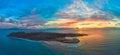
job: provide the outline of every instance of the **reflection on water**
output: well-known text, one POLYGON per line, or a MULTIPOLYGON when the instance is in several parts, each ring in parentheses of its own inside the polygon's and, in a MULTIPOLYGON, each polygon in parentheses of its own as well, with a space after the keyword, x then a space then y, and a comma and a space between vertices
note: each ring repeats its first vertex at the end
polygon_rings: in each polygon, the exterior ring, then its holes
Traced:
MULTIPOLYGON (((89 35, 88 36, 83 36, 83 37, 80 36, 80 37, 77 38, 80 40, 80 44, 82 43, 85 43, 83 46, 80 46, 79 48, 84 50, 85 52, 88 53, 88 54, 93 55, 93 53, 94 53, 94 55, 98 55, 98 53, 94 52, 94 51, 102 51, 102 48, 99 48, 99 44, 105 42, 105 38, 106 38, 105 36, 107 35, 106 35, 104 30, 95 30, 95 29, 93 30, 93 29, 82 30, 82 31, 81 30, 78 30, 78 33, 81 33, 81 32, 89 35), (92 51, 93 51, 93 52, 92 51)), ((80 45, 78 44, 78 45, 80 45)), ((100 53, 99 54, 100 54, 100 53)))
POLYGON ((78 47, 81 49, 82 49, 87 53, 91 55, 114 55, 112 54, 116 55, 119 55, 120 54, 119 51, 120 53, 120 48, 117 47, 120 47, 120 39, 118 43, 117 39, 118 40, 117 38, 120 38, 120 33, 119 35, 120 30, 119 29, 115 30, 117 29, 88 29, 83 31, 79 30, 78 29, 78 33, 79 33, 83 32, 88 34, 88 36, 80 37, 77 38, 81 41, 80 44, 81 42, 85 43, 85 45, 78 47))
MULTIPOLYGON (((105 42, 105 37, 106 39, 105 35, 106 37, 105 32, 104 30, 93 30, 89 29, 87 30, 82 31, 84 33, 89 35, 87 36, 85 36, 81 37, 81 36, 77 38, 82 42, 86 42, 88 46, 92 46, 90 45, 94 46, 97 45, 94 43, 102 42, 100 43, 105 42)), ((82 30, 78 30, 78 33, 81 33, 81 31, 82 30)))

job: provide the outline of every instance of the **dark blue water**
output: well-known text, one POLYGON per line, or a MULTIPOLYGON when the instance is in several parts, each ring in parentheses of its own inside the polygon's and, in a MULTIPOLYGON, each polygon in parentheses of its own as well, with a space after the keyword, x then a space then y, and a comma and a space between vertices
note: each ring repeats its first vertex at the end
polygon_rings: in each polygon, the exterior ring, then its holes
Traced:
POLYGON ((11 38, 7 37, 8 34, 12 32, 25 31, 41 31, 58 32, 62 32, 77 33, 75 32, 81 33, 81 30, 76 30, 76 31, 72 29, 50 29, 34 30, 25 30, 9 29, 0 29, 0 55, 120 55, 120 29, 118 28, 110 28, 106 29, 88 29, 84 31, 82 31, 82 33, 86 33, 90 35, 86 36, 80 37, 77 38, 80 39, 81 42, 77 44, 69 44, 59 43, 61 44, 54 42, 46 42, 36 41, 24 39, 11 38))

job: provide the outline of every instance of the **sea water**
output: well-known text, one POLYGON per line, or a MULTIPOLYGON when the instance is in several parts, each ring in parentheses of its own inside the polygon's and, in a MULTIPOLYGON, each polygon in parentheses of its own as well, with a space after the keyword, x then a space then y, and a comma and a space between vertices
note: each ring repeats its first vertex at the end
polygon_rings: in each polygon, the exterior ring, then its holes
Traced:
POLYGON ((63 29, 53 28, 51 29, 41 29, 37 30, 21 29, 0 29, 0 55, 120 55, 120 29, 118 28, 109 28, 93 29, 87 29, 81 32, 89 35, 87 36, 83 36, 77 37, 80 41, 80 43, 74 44, 69 44, 65 43, 55 42, 49 41, 51 42, 43 41, 37 41, 25 39, 13 38, 9 38, 7 35, 13 32, 19 32, 23 31, 30 32, 35 32, 39 31, 44 32, 51 32, 68 33, 79 33, 82 31, 78 29, 79 30, 69 29, 63 29))

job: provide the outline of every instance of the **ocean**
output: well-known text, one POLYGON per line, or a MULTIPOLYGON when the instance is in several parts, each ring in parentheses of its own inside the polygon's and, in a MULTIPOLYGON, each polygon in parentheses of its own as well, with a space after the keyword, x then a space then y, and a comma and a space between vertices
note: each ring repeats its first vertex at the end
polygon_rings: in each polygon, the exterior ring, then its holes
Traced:
POLYGON ((118 28, 103 28, 87 29, 80 29, 74 30, 76 29, 58 28, 50 28, 48 29, 37 29, 39 30, 35 29, 36 30, 32 29, 31 30, 29 29, 0 29, 0 55, 120 55, 120 29, 118 28), (80 41, 80 43, 74 44, 70 44, 57 42, 49 41, 50 42, 44 41, 38 41, 25 39, 15 38, 11 38, 7 36, 9 34, 13 32, 22 32, 20 31, 31 32, 51 32, 68 33, 81 33, 88 34, 88 36, 83 36, 77 37, 80 41))

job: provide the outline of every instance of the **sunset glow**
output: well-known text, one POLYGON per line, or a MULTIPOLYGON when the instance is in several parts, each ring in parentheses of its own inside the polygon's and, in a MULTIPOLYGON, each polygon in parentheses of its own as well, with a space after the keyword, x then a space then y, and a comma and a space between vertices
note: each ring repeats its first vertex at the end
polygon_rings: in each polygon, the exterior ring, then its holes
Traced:
POLYGON ((82 21, 84 22, 79 22, 74 24, 74 26, 82 28, 100 28, 113 27, 120 27, 120 26, 117 26, 118 23, 117 22, 109 21, 82 21))
MULTIPOLYGON (((62 2, 64 1, 60 1, 58 2, 65 3, 63 6, 63 4, 55 3, 53 2, 49 3, 54 5, 48 5, 48 3, 42 4, 40 3, 36 4, 35 2, 36 6, 37 7, 32 7, 30 8, 28 9, 24 7, 23 8, 20 8, 16 10, 16 8, 12 8, 8 9, 6 9, 10 7, 8 6, 7 8, 7 6, 3 9, 0 11, 0 28, 11 28, 15 27, 19 28, 23 27, 21 28, 39 28, 37 29, 42 28, 98 28, 115 27, 120 28, 120 24, 119 7, 117 3, 115 6, 114 6, 111 4, 108 3, 113 1, 106 0, 104 1, 95 0, 97 1, 77 0, 65 0, 67 1, 62 2), (23 12, 24 8, 28 10, 27 12, 23 12), (103 7, 105 6, 105 3, 107 7, 103 7), (18 12, 19 10, 20 12, 20 13, 18 12), (92 5, 91 3, 92 1, 92 5), (106 10, 107 8, 107 12, 106 10), (58 5, 55 5, 56 4, 58 5), (43 7, 44 6, 46 7, 43 7)), ((15 5, 13 6, 9 6, 12 7, 18 7, 19 5, 15 5)), ((22 5, 20 5, 20 7, 22 7, 22 5)), ((116 1, 114 2, 118 3, 116 1)), ((26 5, 28 5, 27 3, 26 5)), ((30 5, 32 6, 32 4, 30 5)))

